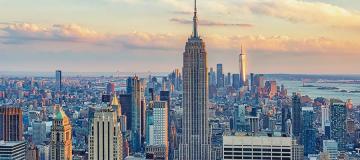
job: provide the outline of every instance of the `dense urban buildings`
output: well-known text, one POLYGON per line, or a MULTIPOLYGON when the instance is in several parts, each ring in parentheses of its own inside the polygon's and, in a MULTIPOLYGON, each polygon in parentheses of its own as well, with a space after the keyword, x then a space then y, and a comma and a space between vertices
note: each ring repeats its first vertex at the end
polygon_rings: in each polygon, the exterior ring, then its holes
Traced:
MULTIPOLYGON (((246 159, 301 160, 333 160, 337 159, 354 160, 360 159, 360 75, 354 75, 266 74, 266 72, 276 73, 280 70, 272 70, 270 66, 263 70, 258 66, 275 58, 285 65, 292 62, 277 55, 269 55, 255 53, 261 50, 261 45, 254 42, 248 44, 244 38, 233 36, 238 42, 219 46, 224 47, 219 51, 214 49, 212 37, 209 33, 209 48, 205 44, 205 37, 199 35, 198 26, 215 27, 239 27, 243 25, 198 20, 195 0, 193 21, 180 21, 185 24, 192 23, 192 33, 186 42, 183 54, 182 68, 177 68, 181 63, 175 58, 170 62, 177 61, 165 72, 150 69, 146 72, 125 72, 126 67, 119 58, 107 55, 95 60, 114 60, 122 65, 119 72, 93 73, 62 72, 58 70, 47 73, 4 73, 0 70, 0 160, 16 159, 27 160, 123 160, 203 160, 246 159), (233 52, 223 57, 232 57, 231 60, 211 57, 220 55, 225 49, 233 52), (246 44, 249 48, 250 55, 241 44, 246 44), (208 54, 207 49, 211 49, 213 54, 208 54), (265 73, 256 73, 259 69, 265 73)), ((153 35, 135 34, 143 38, 133 38, 128 34, 125 39, 120 36, 104 36, 119 42, 126 42, 126 45, 118 44, 123 48, 137 48, 138 46, 153 49, 158 47, 154 43, 172 47, 176 42, 169 41, 170 36, 161 36, 162 40, 158 42, 153 35), (143 44, 141 40, 146 40, 149 44, 143 44)), ((83 36, 94 32, 77 28, 76 32, 83 36)), ((156 63, 169 63, 152 57, 146 61, 156 60, 156 63)), ((72 37, 73 43, 89 43, 72 37)), ((141 63, 131 63, 135 69, 141 63)), ((60 36, 61 30, 56 30, 56 36, 60 36)), ((30 24, 31 29, 42 31, 30 24)), ((169 52, 166 48, 160 47, 162 51, 169 52)), ((63 33, 70 34, 71 28, 63 33)), ((281 68, 292 68, 287 65, 281 68)), ((86 56, 78 56, 86 60, 86 56)), ((95 45, 103 46, 102 42, 95 45)), ((130 3, 135 6, 140 3, 130 3)), ((294 44, 293 48, 299 48, 294 44)))

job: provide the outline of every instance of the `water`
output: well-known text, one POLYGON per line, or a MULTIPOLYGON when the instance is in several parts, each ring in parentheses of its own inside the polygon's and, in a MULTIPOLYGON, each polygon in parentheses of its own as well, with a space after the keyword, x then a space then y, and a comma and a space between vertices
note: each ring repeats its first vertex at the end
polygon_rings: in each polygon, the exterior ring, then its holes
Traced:
POLYGON ((323 97, 329 99, 334 98, 339 99, 345 101, 348 99, 352 99, 353 104, 356 105, 360 105, 360 93, 348 93, 351 91, 360 91, 360 84, 337 83, 327 83, 311 82, 304 84, 307 85, 312 85, 317 87, 303 87, 303 85, 301 81, 279 80, 278 81, 279 85, 283 84, 288 90, 288 94, 291 94, 290 95, 294 92, 298 92, 302 95, 307 95, 314 99, 315 98, 319 97, 323 97), (318 89, 318 87, 335 87, 339 89, 318 89), (341 90, 345 90, 349 92, 341 92, 341 90))

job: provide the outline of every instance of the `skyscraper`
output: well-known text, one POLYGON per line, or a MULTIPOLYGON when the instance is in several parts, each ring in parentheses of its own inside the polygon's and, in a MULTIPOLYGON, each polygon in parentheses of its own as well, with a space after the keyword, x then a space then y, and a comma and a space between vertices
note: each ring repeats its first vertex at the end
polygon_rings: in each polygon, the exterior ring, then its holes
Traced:
POLYGON ((301 103, 300 98, 301 98, 300 94, 294 93, 293 92, 292 103, 292 126, 293 136, 298 137, 300 136, 301 128, 301 103))
POLYGON ((108 95, 112 95, 115 94, 115 84, 111 82, 109 82, 106 87, 107 89, 107 93, 108 95))
POLYGON ((221 88, 224 87, 224 78, 223 69, 223 65, 221 64, 217 64, 217 88, 221 88))
MULTIPOLYGON (((208 90, 207 57, 207 53, 204 42, 198 34, 198 23, 196 1, 195 2, 193 24, 193 33, 186 44, 184 53, 183 54, 183 98, 182 137, 182 141, 180 145, 180 160, 206 160, 210 159, 210 140, 208 116, 208 90)), ((221 81, 223 82, 223 77, 221 81)))
POLYGON ((122 134, 120 128, 121 127, 119 122, 117 122, 117 117, 116 112, 110 108, 102 108, 97 110, 92 121, 91 127, 89 134, 89 160, 107 159, 116 160, 122 160, 122 141, 123 143, 122 134))
POLYGON ((212 67, 210 68, 209 77, 209 85, 216 86, 216 74, 212 67))
POLYGON ((238 74, 233 74, 232 77, 232 87, 237 90, 240 88, 240 75, 238 74))
POLYGON ((23 118, 22 111, 20 108, 16 107, 11 107, 3 106, 1 107, 0 108, 0 140, 9 141, 21 141, 23 138, 23 118))
POLYGON ((302 143, 304 146, 304 155, 306 156, 309 154, 315 154, 316 148, 316 131, 313 125, 313 124, 315 120, 314 115, 314 111, 313 107, 303 107, 302 110, 303 121, 302 140, 303 141, 302 143))
POLYGON ((56 90, 57 92, 61 92, 62 88, 62 71, 60 70, 56 70, 56 90))
POLYGON ((127 81, 127 90, 128 94, 131 94, 131 143, 131 152, 135 153, 141 151, 141 121, 142 123, 141 118, 142 113, 141 106, 141 89, 139 77, 135 76, 133 77, 129 77, 127 81))
POLYGON ((325 129, 326 123, 327 123, 331 122, 329 120, 329 107, 327 106, 321 106, 321 129, 322 133, 325 133, 325 129))
POLYGON ((241 53, 239 55, 239 61, 240 77, 240 83, 242 87, 244 86, 248 86, 247 75, 247 56, 245 50, 243 46, 241 46, 241 53))
POLYGON ((338 147, 339 151, 345 151, 346 139, 346 122, 347 110, 345 104, 346 103, 338 103, 332 102, 330 108, 330 127, 331 129, 330 134, 330 138, 334 140, 338 143, 338 147))
POLYGON ((67 116, 63 110, 59 105, 55 105, 56 109, 54 116, 54 118, 51 131, 51 135, 50 148, 51 146, 50 159, 53 160, 72 160, 72 129, 69 118, 67 116))
POLYGON ((147 135, 147 139, 149 136, 148 143, 146 149, 147 154, 148 153, 153 154, 158 158, 162 157, 164 159, 168 159, 169 148, 168 137, 168 106, 166 101, 155 101, 152 110, 148 110, 147 114, 148 113, 153 114, 148 116, 152 117, 151 119, 152 123, 151 125, 150 122, 148 127, 152 129, 148 133, 151 135, 147 135), (155 147, 158 150, 154 150, 155 147))

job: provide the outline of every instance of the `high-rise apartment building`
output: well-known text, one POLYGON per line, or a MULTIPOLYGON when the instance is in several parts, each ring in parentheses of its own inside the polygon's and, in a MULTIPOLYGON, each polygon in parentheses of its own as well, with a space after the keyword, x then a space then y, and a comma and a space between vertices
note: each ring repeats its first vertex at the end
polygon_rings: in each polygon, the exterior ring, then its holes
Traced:
POLYGON ((232 77, 232 87, 237 90, 239 89, 241 85, 240 82, 240 74, 233 74, 232 77))
MULTIPOLYGON (((180 155, 179 159, 184 160, 206 160, 210 159, 210 137, 208 117, 208 87, 207 54, 204 42, 198 33, 198 23, 196 2, 195 0, 195 5, 193 21, 193 33, 186 44, 184 53, 183 54, 183 99, 182 136, 182 140, 179 151, 180 155)), ((220 71, 222 78, 222 87, 224 81, 222 71, 220 71)))
POLYGON ((9 141, 22 141, 23 139, 23 113, 21 109, 17 107, 4 106, 0 106, 0 140, 9 141))
POLYGON ((149 124, 149 131, 147 137, 149 137, 148 143, 146 148, 146 152, 152 154, 153 154, 158 158, 163 157, 161 158, 168 159, 169 148, 168 133, 168 106, 166 101, 155 101, 151 112, 148 109, 148 113, 152 113, 152 115, 150 114, 147 116, 151 117, 152 124, 149 124), (155 151, 154 148, 158 148, 155 151))
POLYGON ((303 122, 302 139, 302 143, 304 146, 304 155, 306 156, 310 154, 315 154, 316 150, 316 131, 313 124, 315 120, 313 107, 303 107, 302 110, 303 122))
POLYGON ((55 88, 57 92, 61 92, 62 90, 62 71, 60 70, 56 70, 55 77, 56 75, 56 83, 55 81, 56 87, 55 88))
POLYGON ((321 132, 324 133, 325 133, 325 129, 326 123, 329 123, 330 122, 329 117, 330 112, 329 111, 329 107, 327 106, 321 106, 321 132))
POLYGON ((52 160, 72 160, 72 129, 69 118, 67 116, 63 110, 59 105, 55 105, 56 110, 54 116, 54 118, 51 130, 51 134, 50 149, 51 147, 50 158, 52 160))
POLYGON ((142 133, 141 126, 142 121, 141 119, 142 115, 141 104, 141 86, 139 78, 136 76, 132 77, 129 77, 127 81, 127 93, 132 95, 131 96, 131 128, 131 140, 130 144, 131 148, 131 152, 135 153, 136 152, 140 152, 142 147, 141 142, 142 137, 141 134, 142 133))
POLYGON ((100 159, 105 160, 105 159, 118 160, 122 160, 123 152, 123 142, 120 123, 117 120, 117 115, 115 111, 111 108, 100 108, 95 112, 90 129, 89 136, 89 142, 88 146, 89 154, 89 160, 96 160, 100 159))
POLYGON ((301 98, 300 94, 294 93, 293 92, 292 103, 292 126, 293 136, 294 136, 298 138, 301 134, 301 102, 301 98))
POLYGON ((347 111, 345 103, 338 103, 332 102, 330 108, 330 127, 331 129, 330 138, 334 140, 338 143, 338 147, 339 151, 345 151, 346 139, 346 121, 347 111))
POLYGON ((217 64, 217 88, 221 88, 224 87, 224 78, 223 69, 223 65, 221 64, 217 64))

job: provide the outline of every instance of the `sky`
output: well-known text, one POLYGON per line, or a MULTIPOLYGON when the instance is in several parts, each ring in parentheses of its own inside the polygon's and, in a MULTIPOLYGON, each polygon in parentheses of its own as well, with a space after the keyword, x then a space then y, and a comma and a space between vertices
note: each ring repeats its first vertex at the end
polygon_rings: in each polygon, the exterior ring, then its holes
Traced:
MULTIPOLYGON (((0 71, 14 71, 47 72, 60 69, 66 72, 169 72, 182 66, 182 55, 187 38, 191 35, 192 29, 193 0, 31 0, 0 0, 0 71)), ((360 74, 360 3, 356 0, 198 0, 199 32, 207 46, 209 67, 215 67, 217 63, 223 63, 225 72, 239 72, 239 65, 238 58, 241 45, 247 50, 249 72, 258 73, 291 73, 314 74, 360 74)))

